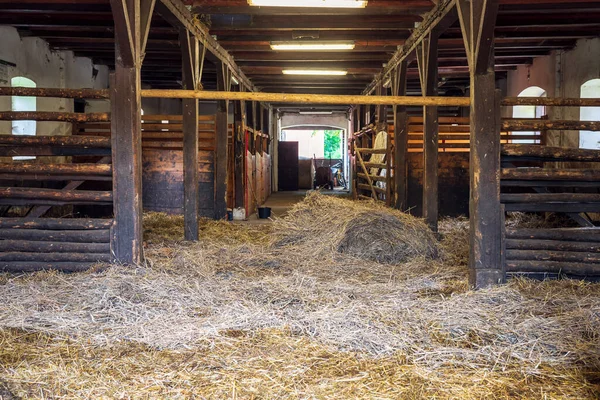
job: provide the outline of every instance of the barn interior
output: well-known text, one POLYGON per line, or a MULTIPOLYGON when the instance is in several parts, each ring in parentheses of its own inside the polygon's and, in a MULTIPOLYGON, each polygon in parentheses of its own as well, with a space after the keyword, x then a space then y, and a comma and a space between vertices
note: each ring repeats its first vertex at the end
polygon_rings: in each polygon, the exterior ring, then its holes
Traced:
POLYGON ((0 2, 0 368, 0 399, 40 398, 324 398, 600 398, 600 52, 600 0, 23 0, 0 2))

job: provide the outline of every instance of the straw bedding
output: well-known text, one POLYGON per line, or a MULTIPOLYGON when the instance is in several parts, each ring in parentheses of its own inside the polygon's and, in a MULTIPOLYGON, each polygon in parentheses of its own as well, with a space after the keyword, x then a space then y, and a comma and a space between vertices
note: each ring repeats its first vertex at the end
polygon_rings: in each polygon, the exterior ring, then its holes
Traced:
POLYGON ((117 267, 71 275, 48 272, 20 276, 0 274, 0 396, 19 398, 260 398, 597 398, 600 394, 600 285, 569 280, 540 282, 519 279, 499 288, 472 292, 467 289, 465 265, 466 220, 442 220, 443 239, 437 250, 439 259, 429 259, 428 251, 416 253, 403 263, 386 263, 369 256, 337 251, 353 218, 370 208, 370 217, 386 211, 374 205, 318 196, 297 205, 286 219, 255 227, 203 220, 201 243, 182 243, 182 219, 153 213, 145 217, 147 265, 137 268, 117 267), (318 218, 318 223, 304 223, 318 218))

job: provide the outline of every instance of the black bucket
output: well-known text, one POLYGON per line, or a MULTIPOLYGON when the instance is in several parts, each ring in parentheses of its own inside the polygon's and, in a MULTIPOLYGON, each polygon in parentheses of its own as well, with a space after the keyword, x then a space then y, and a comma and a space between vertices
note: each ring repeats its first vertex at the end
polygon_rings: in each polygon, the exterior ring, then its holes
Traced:
POLYGON ((258 215, 260 219, 266 219, 270 217, 271 215, 271 208, 269 207, 258 207, 258 215))

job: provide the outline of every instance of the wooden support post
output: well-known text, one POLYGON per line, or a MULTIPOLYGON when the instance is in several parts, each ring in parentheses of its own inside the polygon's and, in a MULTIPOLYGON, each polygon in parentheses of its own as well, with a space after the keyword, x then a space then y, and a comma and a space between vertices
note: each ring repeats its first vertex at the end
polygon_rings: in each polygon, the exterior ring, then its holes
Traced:
MULTIPOLYGON (((183 164, 184 186, 184 240, 198 241, 199 235, 198 219, 199 215, 199 190, 198 167, 198 111, 198 99, 183 99, 183 115, 182 119, 183 143, 183 164)), ((200 46, 197 39, 184 28, 180 28, 179 36, 182 53, 182 82, 185 89, 198 90, 200 82, 200 46)))
MULTIPOLYGON (((438 225, 438 205, 439 201, 438 188, 438 111, 437 106, 423 106, 423 113, 423 217, 430 228, 437 233, 438 225)), ((420 81, 423 96, 437 96, 438 74, 438 35, 432 32, 416 49, 420 81)))
POLYGON ((142 209, 141 120, 141 67, 147 35, 155 2, 148 0, 110 0, 115 26, 115 44, 116 52, 115 73, 111 77, 111 122, 112 144, 114 224, 111 234, 111 250, 116 261, 127 264, 138 264, 143 260, 142 245, 142 209))
MULTIPOLYGON (((408 209, 408 115, 404 106, 394 106, 394 178, 394 208, 404 211, 408 209)), ((399 65, 397 70, 393 77, 393 82, 392 87, 394 96, 406 96, 407 70, 408 60, 403 60, 399 65)))
MULTIPOLYGON (((244 180, 245 158, 245 122, 246 118, 245 105, 245 101, 234 102, 234 186, 234 203, 236 208, 243 208, 245 205, 245 184, 244 180)), ((243 91, 244 89, 242 85, 239 85, 239 90, 243 91)))
MULTIPOLYGON (((216 126, 216 139, 214 160, 215 182, 214 211, 214 218, 218 220, 226 217, 227 205, 226 199, 227 189, 227 164, 228 142, 228 100, 219 100, 217 103, 216 126)), ((217 89, 220 91, 229 91, 230 85, 230 73, 226 65, 221 62, 217 62, 217 89)))
MULTIPOLYGON (((375 113, 376 115, 376 119, 375 123, 378 124, 387 124, 386 105, 380 104, 381 105, 377 105, 375 113)), ((377 86, 376 93, 379 96, 383 96, 387 95, 387 90, 388 89, 383 86, 383 80, 380 85, 377 86)))
POLYGON ((470 241, 469 282, 473 288, 483 288, 504 282, 505 278, 502 263, 502 237, 500 195, 500 97, 495 88, 494 57, 494 30, 498 7, 498 0, 490 0, 478 2, 463 0, 457 0, 459 18, 469 64, 471 85, 470 132, 470 241))
POLYGON ((112 140, 114 207, 115 222, 112 238, 112 250, 117 261, 128 264, 139 264, 142 259, 142 206, 141 183, 142 178, 141 161, 141 99, 139 95, 140 83, 140 67, 129 68, 117 63, 111 82, 111 110, 112 120, 111 124, 112 140))

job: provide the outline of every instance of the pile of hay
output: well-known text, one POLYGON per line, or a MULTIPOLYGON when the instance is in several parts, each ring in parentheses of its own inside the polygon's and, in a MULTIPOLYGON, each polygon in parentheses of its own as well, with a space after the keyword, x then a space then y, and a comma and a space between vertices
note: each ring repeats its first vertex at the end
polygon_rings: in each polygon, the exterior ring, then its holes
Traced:
POLYGON ((295 205, 285 218, 276 221, 274 226, 275 246, 282 246, 301 248, 313 255, 323 255, 341 253, 367 260, 383 263, 396 264, 406 262, 416 258, 434 259, 438 257, 438 246, 435 236, 420 219, 373 202, 358 202, 337 197, 322 195, 318 192, 309 192, 304 201, 295 205))
POLYGON ((313 195, 272 226, 254 226, 201 220, 201 240, 197 243, 182 242, 182 218, 153 213, 144 217, 146 265, 137 268, 114 266, 104 270, 70 275, 51 272, 18 275, 0 274, 0 396, 7 398, 238 398, 401 399, 564 398, 600 398, 600 285, 570 280, 539 282, 520 279, 496 288, 474 292, 468 290, 465 251, 467 219, 447 219, 440 226, 443 239, 439 247, 442 257, 434 260, 428 246, 413 249, 410 240, 400 251, 411 260, 403 264, 381 264, 369 246, 358 255, 337 251, 349 232, 356 234, 356 217, 366 213, 391 215, 408 226, 390 224, 401 232, 424 228, 421 222, 375 205, 313 195))

